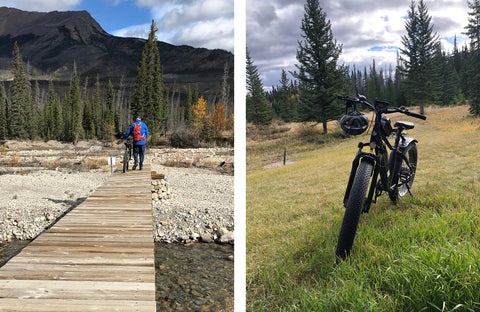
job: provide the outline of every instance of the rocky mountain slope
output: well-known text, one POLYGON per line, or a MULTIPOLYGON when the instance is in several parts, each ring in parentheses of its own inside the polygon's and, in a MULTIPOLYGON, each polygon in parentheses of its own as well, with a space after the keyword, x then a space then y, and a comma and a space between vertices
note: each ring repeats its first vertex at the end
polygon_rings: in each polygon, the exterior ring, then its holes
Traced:
MULTIPOLYGON (((7 79, 11 69, 12 53, 14 42, 17 42, 32 75, 45 79, 66 80, 70 79, 74 60, 80 75, 87 75, 93 78, 98 74, 103 78, 114 79, 123 75, 127 77, 135 77, 145 40, 136 38, 116 37, 105 32, 87 11, 49 12, 27 12, 12 8, 0 7, 0 78, 7 79)), ((164 70, 166 82, 199 82, 218 81, 223 74, 226 62, 233 74, 233 54, 223 50, 212 50, 187 46, 176 46, 163 42, 158 42, 161 60, 164 70)))

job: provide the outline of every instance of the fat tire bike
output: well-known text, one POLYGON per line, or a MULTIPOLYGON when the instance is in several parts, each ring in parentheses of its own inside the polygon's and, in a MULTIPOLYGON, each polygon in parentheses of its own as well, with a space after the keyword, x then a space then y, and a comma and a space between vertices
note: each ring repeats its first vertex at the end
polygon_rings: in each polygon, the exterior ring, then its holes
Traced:
MULTIPOLYGON (((389 107, 389 103, 377 100, 372 104, 368 102, 365 96, 359 95, 357 97, 337 96, 341 100, 346 101, 346 116, 356 116, 360 115, 356 108, 358 104, 374 112, 374 121, 369 143, 359 143, 357 152, 352 164, 352 167, 343 202, 345 208, 345 212, 340 231, 336 248, 336 255, 341 258, 345 258, 350 254, 358 226, 360 215, 368 212, 372 203, 376 203, 377 198, 386 192, 392 201, 396 202, 403 197, 410 194, 417 167, 417 140, 406 136, 405 130, 414 129, 414 123, 406 121, 397 121, 392 128, 390 119, 384 114, 401 113, 419 119, 425 120, 426 116, 411 112, 403 106, 395 108, 389 107), (389 142, 389 138, 394 133, 394 146, 389 142), (363 147, 369 147, 371 152, 364 152, 363 147)), ((358 132, 352 134, 359 134, 365 130, 358 132)))
POLYGON ((124 141, 125 149, 123 160, 123 173, 124 173, 128 170, 129 166, 129 163, 132 157, 132 154, 133 144, 131 139, 127 139, 127 140, 125 143, 124 141))

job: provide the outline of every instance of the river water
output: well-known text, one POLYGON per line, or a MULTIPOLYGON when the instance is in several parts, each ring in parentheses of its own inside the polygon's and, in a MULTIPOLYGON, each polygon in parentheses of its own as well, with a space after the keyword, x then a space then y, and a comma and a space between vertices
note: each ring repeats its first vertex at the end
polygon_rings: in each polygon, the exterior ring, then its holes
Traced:
MULTIPOLYGON (((234 283, 234 263, 233 259, 234 249, 233 245, 226 245, 199 243, 193 244, 171 244, 155 243, 155 274, 157 311, 208 311, 229 312, 233 311, 234 283)), ((10 259, 21 251, 30 241, 16 241, 0 244, 0 266, 4 265, 10 259)))

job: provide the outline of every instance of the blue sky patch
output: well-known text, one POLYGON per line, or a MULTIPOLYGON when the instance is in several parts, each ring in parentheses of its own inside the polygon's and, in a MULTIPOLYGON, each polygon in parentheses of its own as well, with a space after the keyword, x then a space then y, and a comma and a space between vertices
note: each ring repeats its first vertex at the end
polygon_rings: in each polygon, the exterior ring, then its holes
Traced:
POLYGON ((368 49, 369 52, 382 52, 380 51, 387 52, 395 52, 400 48, 393 46, 375 46, 368 49))

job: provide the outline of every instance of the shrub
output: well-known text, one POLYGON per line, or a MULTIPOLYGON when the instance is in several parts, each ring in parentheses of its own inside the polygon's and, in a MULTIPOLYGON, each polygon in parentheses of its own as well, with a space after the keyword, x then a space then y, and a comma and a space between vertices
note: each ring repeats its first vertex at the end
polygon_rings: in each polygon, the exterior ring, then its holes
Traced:
POLYGON ((193 132, 188 130, 181 130, 174 132, 170 137, 170 144, 172 147, 179 148, 195 148, 199 146, 199 142, 197 138, 193 132))

